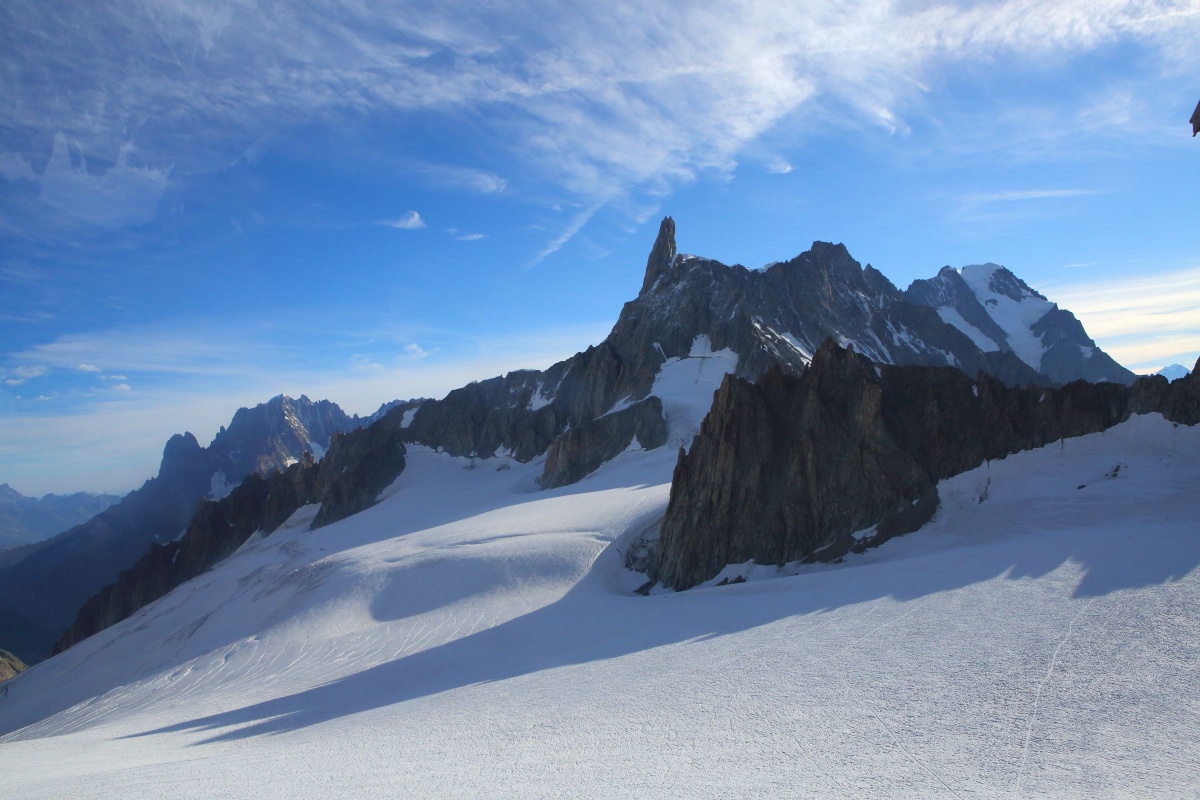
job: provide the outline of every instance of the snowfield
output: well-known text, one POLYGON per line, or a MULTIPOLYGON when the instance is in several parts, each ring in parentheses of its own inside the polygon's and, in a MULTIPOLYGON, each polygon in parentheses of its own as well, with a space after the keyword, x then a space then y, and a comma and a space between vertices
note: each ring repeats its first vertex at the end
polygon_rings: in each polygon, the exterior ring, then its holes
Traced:
POLYGON ((11 798, 580 797, 1194 797, 1200 795, 1200 492, 1200 431, 1147 415, 1108 431, 1000 460, 940 484, 943 508, 925 529, 843 562, 762 581, 780 570, 749 565, 747 583, 642 597, 632 592, 645 578, 623 569, 622 550, 665 512, 675 448, 627 452, 576 485, 542 493, 533 484, 541 464, 459 459, 413 447, 407 469, 375 508, 311 533, 304 508, 283 528, 127 620, 12 680, 0 705, 0 784, 11 798))

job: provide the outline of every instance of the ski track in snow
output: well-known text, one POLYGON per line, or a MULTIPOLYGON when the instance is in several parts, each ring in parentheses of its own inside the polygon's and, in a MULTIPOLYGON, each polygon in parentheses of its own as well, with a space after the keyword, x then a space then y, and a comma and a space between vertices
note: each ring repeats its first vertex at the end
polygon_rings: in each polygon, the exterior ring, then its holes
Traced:
POLYGON ((1091 606, 1095 601, 1095 597, 1084 605, 1069 622, 1066 633, 1056 647, 1050 659, 1045 676, 1038 686, 1030 713, 1022 753, 1022 757, 1013 793, 1013 797, 1019 797, 1021 781, 1024 776, 1026 763, 1028 759, 1029 747, 1037 717, 1038 707, 1041 700, 1042 694, 1052 677, 1062 648, 1070 639, 1077 621, 1091 606))
MULTIPOLYGON (((13 798, 240 797, 249 800, 328 794, 364 797, 825 797, 1193 796, 1200 792, 1200 698, 1194 688, 1200 656, 1200 498, 1200 432, 1149 415, 1108 431, 991 462, 939 485, 943 505, 927 528, 836 564, 803 566, 791 577, 763 579, 777 570, 754 566, 746 583, 647 597, 631 594, 644 578, 623 570, 620 552, 665 511, 675 448, 627 452, 572 487, 534 492, 538 463, 498 470, 413 447, 407 469, 376 507, 311 533, 312 508, 129 619, 13 679, 0 706, 0 786, 13 798)), ((699 422, 685 396, 717 385, 730 360, 701 346, 664 373, 660 388, 674 404, 681 430, 699 422)))

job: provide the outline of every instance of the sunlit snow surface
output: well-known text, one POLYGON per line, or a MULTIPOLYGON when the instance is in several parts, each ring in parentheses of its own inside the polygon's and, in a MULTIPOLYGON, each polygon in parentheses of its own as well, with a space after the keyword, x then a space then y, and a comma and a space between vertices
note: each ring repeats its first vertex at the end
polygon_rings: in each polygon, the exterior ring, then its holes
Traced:
MULTIPOLYGON (((1033 326, 1055 307, 1053 303, 1023 291, 1020 301, 994 290, 991 285, 993 273, 1000 269, 999 264, 968 265, 961 270, 962 277, 991 317, 1008 336, 1008 342, 1017 356, 1035 370, 1040 370, 1047 347, 1040 336, 1034 333, 1033 326)), ((974 340, 979 333, 963 320, 963 324, 976 334, 959 327, 974 340)), ((957 326, 956 322, 943 315, 943 320, 957 326)))
POLYGON ((674 448, 626 453, 577 485, 550 492, 533 491, 538 465, 463 460, 414 448, 409 467, 376 508, 312 533, 306 530, 312 509, 134 617, 12 680, 0 710, 0 785, 4 797, 807 797, 1179 797, 1199 791, 1200 665, 1200 431, 1143 416, 1110 431, 995 462, 941 484, 943 507, 926 529, 844 562, 786 577, 649 597, 630 593, 643 579, 622 569, 621 550, 665 510, 674 448))

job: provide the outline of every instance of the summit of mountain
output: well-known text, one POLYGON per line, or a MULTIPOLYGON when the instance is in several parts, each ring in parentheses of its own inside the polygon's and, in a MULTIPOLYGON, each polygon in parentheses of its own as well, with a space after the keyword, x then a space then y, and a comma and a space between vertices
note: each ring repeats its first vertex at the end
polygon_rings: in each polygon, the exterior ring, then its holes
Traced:
POLYGON ((1075 316, 1030 287, 1005 267, 992 263, 965 266, 960 271, 946 266, 932 279, 914 281, 904 294, 908 300, 934 308, 943 321, 964 333, 984 352, 1012 353, 1030 367, 1056 383, 1066 383, 1076 379, 1133 384, 1135 375, 1114 360, 1096 345, 1075 316))

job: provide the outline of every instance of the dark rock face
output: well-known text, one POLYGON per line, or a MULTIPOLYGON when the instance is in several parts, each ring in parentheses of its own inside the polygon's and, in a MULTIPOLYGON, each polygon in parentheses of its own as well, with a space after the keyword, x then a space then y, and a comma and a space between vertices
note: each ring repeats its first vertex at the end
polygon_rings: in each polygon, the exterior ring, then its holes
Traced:
POLYGON ((1031 329, 1048 347, 1042 359, 1040 370, 1048 376, 1076 377, 1091 382, 1111 381, 1129 385, 1135 380, 1134 374, 1119 364, 1096 345, 1073 314, 1055 305, 1052 310, 1034 324, 1031 329))
POLYGON ((876 541, 912 529, 912 520, 933 515, 930 493, 937 480, 959 474, 989 459, 1108 428, 1136 413, 1158 412, 1185 425, 1200 422, 1200 378, 1168 384, 1162 377, 1140 379, 1133 387, 1077 381, 1060 388, 1012 388, 985 374, 973 380, 958 369, 877 365, 828 341, 814 357, 811 368, 798 378, 773 369, 755 384, 727 376, 689 453, 681 451, 650 577, 673 589, 686 589, 716 576, 724 566, 753 559, 760 564, 781 564, 818 555, 841 554, 855 546, 850 534, 887 519, 876 531, 876 541))
POLYGON ((47 494, 40 498, 26 497, 6 484, 0 484, 0 551, 45 540, 74 526, 85 522, 121 500, 120 496, 80 492, 67 495, 47 494))
POLYGON ((296 461, 306 450, 321 455, 334 434, 350 430, 362 424, 357 418, 348 416, 335 404, 327 400, 314 402, 304 395, 297 399, 279 395, 253 408, 242 408, 235 413, 228 427, 216 436, 208 449, 208 455, 214 469, 224 471, 230 483, 235 484, 245 476, 254 473, 262 475, 296 461))
POLYGON ((338 521, 374 505, 380 493, 401 474, 406 464, 406 453, 400 426, 403 416, 403 408, 388 413, 373 425, 335 437, 326 456, 321 460, 314 484, 308 491, 306 502, 320 502, 322 506, 313 522, 314 529, 338 521))
POLYGON ((957 311, 967 323, 973 326, 995 343, 997 347, 1003 347, 1007 340, 1007 334, 991 317, 957 270, 946 265, 933 279, 919 279, 913 282, 904 294, 909 301, 935 308, 949 307, 957 311))
POLYGON ((235 486, 247 476, 281 469, 301 458, 305 451, 326 448, 333 433, 357 428, 359 422, 328 401, 311 402, 306 396, 296 400, 280 395, 252 409, 239 409, 227 429, 223 427, 207 448, 202 447, 191 433, 177 434, 166 443, 158 475, 105 511, 45 542, 0 553, 0 638, 29 664, 47 657, 52 646, 88 598, 116 579, 122 570, 136 563, 152 544, 175 540, 188 525, 200 499, 210 495, 219 486, 235 486))
POLYGON ((8 680, 27 668, 25 664, 16 656, 10 652, 0 649, 0 683, 8 680))
POLYGON ((621 453, 636 440, 642 449, 654 449, 665 444, 668 436, 668 428, 659 398, 651 396, 626 408, 591 420, 569 431, 554 441, 547 452, 547 459, 541 482, 542 488, 554 488, 575 483, 621 453))
POLYGON ((780 564, 806 556, 909 505, 932 485, 932 480, 889 436, 881 420, 882 387, 871 379, 875 369, 868 361, 832 346, 820 349, 810 369, 799 380, 774 369, 755 384, 729 376, 725 380, 689 454, 681 451, 673 478, 671 498, 660 538, 660 552, 655 577, 670 588, 687 588, 715 576, 725 565, 753 559, 761 564, 780 564))

